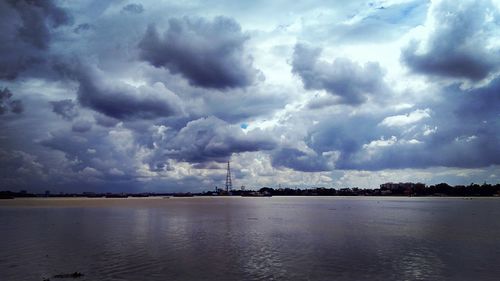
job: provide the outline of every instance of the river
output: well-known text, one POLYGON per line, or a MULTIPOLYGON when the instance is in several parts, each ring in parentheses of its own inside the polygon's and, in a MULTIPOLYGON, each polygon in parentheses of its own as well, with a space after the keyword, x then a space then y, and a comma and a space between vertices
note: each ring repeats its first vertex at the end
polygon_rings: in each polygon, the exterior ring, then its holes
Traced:
POLYGON ((499 280, 500 272, 500 198, 416 198, 394 197, 281 197, 259 198, 221 197, 195 197, 191 198, 158 198, 98 199, 82 198, 60 199, 17 199, 0 201, 0 279, 8 281, 41 280, 60 274, 79 272, 84 274, 80 281, 101 280, 340 280, 499 280))

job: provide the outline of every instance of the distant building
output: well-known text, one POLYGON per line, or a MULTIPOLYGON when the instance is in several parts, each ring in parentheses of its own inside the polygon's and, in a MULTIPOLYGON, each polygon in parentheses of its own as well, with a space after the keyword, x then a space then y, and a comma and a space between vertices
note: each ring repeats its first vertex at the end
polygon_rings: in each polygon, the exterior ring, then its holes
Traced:
POLYGON ((398 194, 411 195, 417 193, 425 188, 425 184, 421 183, 404 182, 397 183, 389 182, 380 185, 381 194, 383 195, 392 194, 398 194))

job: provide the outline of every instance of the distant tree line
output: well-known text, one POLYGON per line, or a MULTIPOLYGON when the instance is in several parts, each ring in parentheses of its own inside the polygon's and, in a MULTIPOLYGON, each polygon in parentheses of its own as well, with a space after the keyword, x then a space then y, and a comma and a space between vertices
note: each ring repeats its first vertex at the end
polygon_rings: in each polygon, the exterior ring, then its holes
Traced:
MULTIPOLYGON (((256 190, 232 190, 230 194, 234 196, 256 194, 278 196, 456 196, 460 197, 495 196, 500 196, 500 183, 495 185, 484 183, 481 185, 473 183, 466 186, 462 185, 451 186, 446 183, 442 183, 427 186, 422 183, 385 183, 380 185, 380 188, 374 189, 362 189, 357 187, 349 188, 328 188, 324 187, 298 188, 277 188, 263 187, 256 190)), ((226 193, 219 193, 208 191, 197 193, 95 193, 91 192, 75 193, 66 193, 52 194, 48 191, 42 194, 33 194, 23 190, 18 192, 6 191, 0 191, 0 199, 8 199, 20 197, 106 197, 114 198, 120 197, 139 197, 180 195, 199 196, 230 195, 226 193)))
POLYGON ((463 197, 486 196, 500 196, 500 184, 493 185, 485 183, 481 185, 472 183, 466 186, 462 185, 451 186, 447 183, 443 183, 427 186, 421 183, 390 183, 384 184, 376 189, 344 188, 337 189, 333 188, 318 187, 299 189, 301 188, 281 188, 275 189, 267 187, 260 188, 258 192, 265 193, 269 193, 275 196, 363 196, 458 196, 463 197))

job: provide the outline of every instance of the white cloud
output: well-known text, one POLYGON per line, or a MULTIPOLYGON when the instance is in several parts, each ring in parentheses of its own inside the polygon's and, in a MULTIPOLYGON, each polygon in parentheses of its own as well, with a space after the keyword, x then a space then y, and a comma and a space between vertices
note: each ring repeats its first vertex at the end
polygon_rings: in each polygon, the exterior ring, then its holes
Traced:
POLYGON ((424 109, 418 109, 405 115, 399 115, 391 116, 384 118, 382 122, 379 125, 391 127, 401 127, 416 123, 424 119, 432 117, 431 116, 431 110, 428 108, 424 109))
MULTIPOLYGON (((478 49, 495 50, 499 48, 498 30, 491 27, 498 23, 498 15, 490 11, 485 18, 457 17, 455 11, 468 15, 461 2, 388 0, 374 1, 297 1, 248 2, 242 10, 240 5, 223 1, 158 2, 142 1, 143 12, 137 16, 123 15, 123 2, 99 5, 77 2, 58 2, 70 11, 76 25, 48 31, 54 35, 49 42, 45 65, 27 69, 18 80, 1 80, 25 105, 25 111, 15 118, 0 116, 0 146, 5 152, 0 165, 12 168, 12 175, 2 174, 0 185, 18 175, 17 181, 29 182, 22 177, 30 177, 39 183, 41 178, 70 185, 72 181, 100 180, 103 187, 114 180, 130 181, 130 190, 141 190, 156 182, 158 190, 169 186, 207 188, 223 184, 225 171, 219 162, 231 158, 236 186, 344 186, 374 187, 385 181, 466 182, 499 174, 497 139, 498 100, 495 95, 500 87, 494 72, 480 83, 456 85, 438 75, 426 75, 424 65, 417 68, 406 65, 400 53, 414 40, 422 42, 409 58, 423 58, 419 62, 436 62, 432 50, 448 50, 449 42, 436 40, 436 29, 451 38, 461 38, 461 33, 454 33, 461 22, 478 24, 471 32, 487 44, 478 49), (214 17, 222 15, 241 28, 237 33, 246 38, 241 50, 254 68, 263 72, 263 76, 238 89, 206 89, 175 74, 175 68, 156 68, 140 60, 138 44, 150 23, 156 25, 161 34, 169 28, 169 20, 184 17, 204 18, 203 22, 213 22, 214 17), (312 82, 320 81, 322 85, 306 91, 301 79, 292 72, 294 45, 303 43, 322 50, 312 82), (355 107, 338 99, 363 80, 371 79, 376 75, 384 86, 375 92, 370 82, 357 90, 361 101, 355 107), (63 119, 53 112, 51 104, 65 100, 79 113, 63 119), (201 119, 217 120, 193 130, 183 138, 175 137, 190 124, 201 119), (32 165, 20 165, 11 159, 22 159, 16 151, 28 151, 33 157, 32 165), (277 146, 253 146, 245 140, 253 136, 261 143, 273 140, 277 146), (368 61, 377 65, 377 72, 365 71, 368 61), (440 14, 447 15, 447 25, 438 26, 440 14), (78 33, 73 29, 87 23, 87 29, 78 33), (83 75, 80 63, 85 63, 88 68, 87 76, 83 75), (207 134, 210 138, 206 145, 198 145, 207 134), (468 167, 489 167, 484 170, 455 168, 468 167), (332 80, 332 73, 346 73, 332 80), (245 130, 240 129, 240 124, 249 124, 245 130), (218 122, 231 129, 222 130, 218 122), (357 71, 340 71, 349 67, 357 71), (335 90, 333 95, 324 89, 335 90), (279 155, 283 161, 274 161, 279 155)), ((196 62, 210 61, 231 73, 235 66, 223 62, 238 62, 229 54, 208 53, 198 49, 201 45, 176 39, 198 55, 196 62), (218 55, 228 59, 220 61, 218 55)), ((222 40, 229 47, 234 43, 230 37, 218 41, 182 33, 189 38, 203 38, 209 45, 222 40)), ((188 65, 192 58, 176 57, 174 66, 188 65)), ((152 55, 163 55, 162 47, 176 41, 157 45, 152 55)), ((197 67, 193 67, 188 74, 200 78, 197 67)), ((178 56, 184 54, 182 47, 174 46, 178 56)), ((455 71, 440 64, 438 70, 455 71)), ((186 31, 203 30, 203 25, 186 31)))

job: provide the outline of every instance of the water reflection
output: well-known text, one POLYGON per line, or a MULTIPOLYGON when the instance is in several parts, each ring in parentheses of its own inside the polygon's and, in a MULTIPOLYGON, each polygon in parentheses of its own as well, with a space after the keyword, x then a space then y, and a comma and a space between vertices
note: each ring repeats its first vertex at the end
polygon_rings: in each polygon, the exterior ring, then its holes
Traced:
POLYGON ((46 203, 29 203, 17 202, 15 206, 0 206, 0 271, 7 280, 37 280, 57 274, 78 271, 86 273, 80 280, 334 280, 495 280, 500 271, 494 262, 500 260, 500 222, 496 219, 500 213, 500 204, 496 201, 486 200, 464 201, 445 199, 394 200, 371 198, 184 198, 164 200, 143 199, 139 200, 66 202, 46 203))

